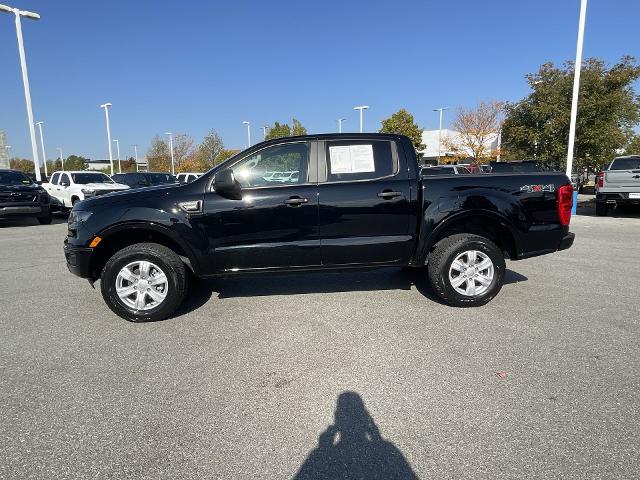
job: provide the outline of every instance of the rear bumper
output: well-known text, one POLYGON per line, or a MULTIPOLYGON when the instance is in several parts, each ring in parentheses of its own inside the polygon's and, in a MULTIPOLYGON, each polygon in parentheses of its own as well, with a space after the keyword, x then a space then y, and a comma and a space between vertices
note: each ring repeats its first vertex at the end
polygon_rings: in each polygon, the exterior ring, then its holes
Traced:
POLYGON ((629 198, 630 193, 606 193, 598 192, 596 195, 596 202, 601 203, 605 203, 611 205, 640 205, 640 198, 629 198))
POLYGON ((73 274, 82 278, 91 278, 91 256, 93 252, 93 248, 83 247, 79 247, 68 244, 65 239, 64 252, 68 269, 73 274))
POLYGON ((574 233, 569 232, 568 234, 563 237, 558 248, 559 252, 561 250, 565 250, 569 248, 573 245, 575 237, 574 233))

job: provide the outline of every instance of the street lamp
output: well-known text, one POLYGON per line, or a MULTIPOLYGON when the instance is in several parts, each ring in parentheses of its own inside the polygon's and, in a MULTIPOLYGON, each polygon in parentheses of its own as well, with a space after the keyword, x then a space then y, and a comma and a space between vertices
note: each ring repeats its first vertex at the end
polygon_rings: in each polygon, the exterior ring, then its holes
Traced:
POLYGON ((438 164, 440 163, 441 155, 441 147, 442 133, 443 111, 449 108, 450 107, 442 107, 432 110, 439 112, 439 126, 438 147, 438 164))
POLYGON ((173 146, 173 136, 172 132, 165 132, 165 134, 169 136, 170 145, 171 163, 171 175, 175 175, 174 153, 173 146))
POLYGON ((359 110, 359 116, 360 124, 359 122, 360 127, 359 130, 361 134, 363 131, 363 110, 365 110, 369 108, 369 106, 357 106, 353 108, 355 109, 353 110, 359 110))
POLYGON ((135 159, 136 168, 136 172, 140 171, 139 170, 138 163, 138 156, 137 145, 133 145, 134 149, 135 159))
POLYGON ((7 155, 9 158, 10 161, 10 151, 12 147, 11 145, 5 145, 6 150, 7 154, 7 155))
POLYGON ((0 4, 0 11, 14 14, 19 54, 21 66, 23 83, 27 112, 31 145, 34 162, 35 175, 38 182, 41 182, 41 178, 35 133, 33 114, 32 110, 30 90, 23 40, 21 22, 21 17, 25 17, 31 19, 36 20, 40 19, 39 14, 27 11, 22 11, 16 8, 10 7, 6 5, 0 4))
POLYGON ((248 149, 251 145, 251 139, 250 122, 248 121, 241 122, 247 126, 247 131, 248 145, 247 147, 248 149))
POLYGON ((41 145, 42 155, 42 160, 44 165, 45 177, 49 176, 48 175, 47 167, 47 163, 44 143, 43 136, 42 126, 44 122, 40 121, 41 122, 36 122, 36 124, 39 128, 39 132, 41 145))
POLYGON ((62 152, 62 149, 58 147, 57 150, 59 153, 59 157, 61 161, 61 170, 64 171, 64 160, 62 152))
POLYGON ((113 105, 108 102, 99 106, 104 109, 105 113, 106 125, 108 144, 108 149, 111 175, 114 175, 113 161, 111 135, 108 109, 113 105))
MULTIPOLYGON (((582 56, 584 34, 586 14, 587 4, 587 0, 581 0, 581 4, 579 22, 577 43, 576 52, 576 57, 574 65, 574 76, 572 102, 570 121, 570 126, 567 159, 566 174, 571 179, 573 161, 577 111, 580 79, 582 56)), ((574 196, 574 209, 576 204, 576 199, 574 196)))
POLYGON ((338 133, 342 133, 342 122, 346 120, 346 118, 339 118, 337 119, 338 125, 338 133))
POLYGON ((118 173, 122 173, 121 170, 121 162, 119 145, 119 141, 118 139, 114 139, 113 142, 116 143, 117 151, 118 169, 118 173))
POLYGON ((269 126, 267 125, 265 125, 261 127, 263 131, 263 140, 267 140, 266 139, 267 130, 269 129, 269 126))

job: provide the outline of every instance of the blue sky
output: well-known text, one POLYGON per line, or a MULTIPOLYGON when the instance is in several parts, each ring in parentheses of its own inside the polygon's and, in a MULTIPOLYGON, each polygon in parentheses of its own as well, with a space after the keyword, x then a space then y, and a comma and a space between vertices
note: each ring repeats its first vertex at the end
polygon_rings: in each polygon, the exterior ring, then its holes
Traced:
MULTIPOLYGON (((198 142, 210 128, 218 131, 229 148, 242 148, 246 142, 244 119, 252 122, 253 139, 261 138, 260 125, 299 118, 311 133, 336 131, 336 118, 345 116, 344 131, 357 131, 358 117, 352 106, 366 104, 372 107, 365 114, 365 131, 378 130, 380 121, 401 107, 409 109, 424 128, 437 128, 436 106, 470 106, 483 99, 517 100, 529 92, 524 76, 546 61, 560 62, 574 58, 580 0, 406 1, 213 1, 96 1, 0 0, 41 14, 41 21, 23 21, 35 119, 45 121, 45 141, 50 159, 56 155, 55 148, 92 158, 108 158, 102 103, 112 101, 111 117, 113 138, 119 138, 123 157, 130 154, 135 143, 144 154, 153 136, 168 131, 190 133, 198 142)), ((637 29, 640 7, 638 0, 589 0, 584 54, 614 62, 626 53, 640 57, 637 29)), ((25 108, 13 20, 8 14, 0 14, 0 129, 6 130, 13 155, 31 158, 25 108)))

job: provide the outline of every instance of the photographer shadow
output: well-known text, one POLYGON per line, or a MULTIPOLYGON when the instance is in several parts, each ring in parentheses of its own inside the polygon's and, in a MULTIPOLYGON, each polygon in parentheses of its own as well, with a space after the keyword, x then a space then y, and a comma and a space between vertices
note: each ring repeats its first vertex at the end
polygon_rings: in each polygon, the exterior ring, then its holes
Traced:
POLYGON ((340 479, 418 479, 416 475, 400 450, 392 443, 382 438, 377 426, 365 407, 363 400, 357 393, 348 391, 338 396, 333 424, 320 434, 317 447, 311 452, 295 476, 295 480, 340 479))

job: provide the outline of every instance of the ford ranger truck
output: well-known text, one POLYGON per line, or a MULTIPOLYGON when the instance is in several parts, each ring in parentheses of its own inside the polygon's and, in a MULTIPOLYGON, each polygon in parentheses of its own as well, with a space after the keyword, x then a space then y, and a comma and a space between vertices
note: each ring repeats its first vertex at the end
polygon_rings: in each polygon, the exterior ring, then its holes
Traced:
POLYGON ((547 172, 477 175, 452 175, 421 177, 414 148, 407 137, 393 134, 324 134, 273 139, 253 146, 218 165, 193 182, 178 186, 164 186, 93 197, 75 205, 70 215, 64 250, 69 271, 100 285, 103 298, 113 312, 130 321, 158 320, 171 316, 186 296, 190 277, 206 278, 258 273, 341 270, 364 267, 415 267, 419 274, 427 276, 435 292, 450 306, 471 307, 486 304, 498 294, 505 280, 505 259, 518 260, 569 248, 575 239, 569 228, 573 196, 570 181, 564 174, 547 172), (273 180, 273 172, 298 171, 285 181, 273 180))
POLYGON ((607 215, 609 208, 621 205, 640 205, 640 156, 624 156, 615 158, 611 163, 608 168, 599 174, 597 180, 596 205, 596 215, 601 216, 607 215))

